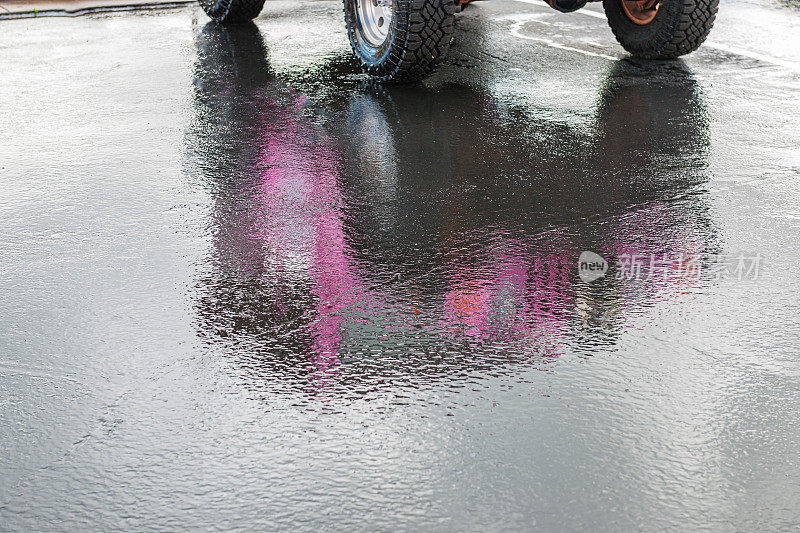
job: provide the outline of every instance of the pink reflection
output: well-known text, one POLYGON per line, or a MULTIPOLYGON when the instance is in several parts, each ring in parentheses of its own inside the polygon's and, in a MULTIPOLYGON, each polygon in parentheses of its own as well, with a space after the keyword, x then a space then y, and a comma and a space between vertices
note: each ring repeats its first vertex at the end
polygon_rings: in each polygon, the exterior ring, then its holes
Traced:
POLYGON ((444 305, 445 322, 449 325, 449 330, 454 333, 463 333, 470 336, 484 336, 488 333, 489 325, 489 316, 494 296, 494 292, 481 285, 481 281, 465 281, 459 283, 446 293, 444 305))
POLYGON ((535 346, 537 355, 545 357, 555 357, 563 353, 564 338, 575 299, 571 284, 578 253, 577 248, 562 237, 553 234, 546 242, 535 242, 536 248, 560 251, 556 253, 530 253, 531 243, 509 238, 501 239, 495 246, 502 251, 493 253, 488 264, 472 271, 463 268, 446 269, 459 274, 445 295, 444 312, 445 331, 478 339, 505 343, 522 341, 524 345, 535 346))
POLYGON ((310 278, 315 304, 314 317, 310 327, 312 335, 311 359, 315 367, 315 383, 320 389, 333 380, 338 370, 343 325, 357 308, 368 301, 376 301, 367 292, 351 259, 351 254, 345 239, 341 209, 343 201, 337 182, 339 157, 328 145, 325 134, 301 117, 303 99, 299 99, 279 120, 265 121, 262 133, 265 139, 259 167, 264 169, 260 176, 259 210, 263 213, 263 222, 257 231, 266 244, 270 255, 269 259, 279 277, 310 278))
MULTIPOLYGON (((314 366, 315 385, 322 389, 335 381, 340 366, 344 331, 357 320, 401 334, 414 326, 431 326, 437 336, 460 336, 484 342, 512 342, 534 347, 537 354, 553 360, 564 353, 579 297, 575 283, 577 259, 583 249, 579 236, 565 231, 527 239, 516 239, 496 234, 478 266, 467 267, 458 264, 461 254, 441 254, 445 258, 454 258, 442 269, 445 285, 439 306, 426 306, 423 301, 403 303, 413 309, 394 309, 387 303, 396 299, 390 286, 370 287, 361 266, 356 264, 344 228, 345 199, 338 170, 345 163, 324 130, 302 116, 304 98, 299 98, 287 105, 267 104, 262 125, 257 198, 253 204, 249 237, 263 242, 265 266, 288 294, 299 283, 307 283, 313 294, 314 307, 308 328, 312 337, 310 358, 314 366), (398 324, 392 321, 409 314, 408 322, 398 324)), ((604 249, 596 250, 607 257, 627 253, 652 253, 665 247, 695 249, 700 245, 681 233, 681 223, 665 243, 670 225, 674 223, 657 210, 641 210, 626 218, 610 222, 604 233, 612 235, 604 249)), ((658 290, 669 282, 653 280, 647 290, 658 290)), ((443 224, 458 217, 444 216, 443 224)))

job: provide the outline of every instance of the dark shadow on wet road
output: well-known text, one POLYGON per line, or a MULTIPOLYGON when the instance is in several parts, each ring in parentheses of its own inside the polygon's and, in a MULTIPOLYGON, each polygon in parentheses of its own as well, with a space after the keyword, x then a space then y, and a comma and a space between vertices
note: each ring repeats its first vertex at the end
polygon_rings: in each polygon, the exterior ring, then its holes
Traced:
POLYGON ((505 105, 486 90, 451 83, 435 89, 375 87, 361 82, 337 91, 328 82, 342 79, 352 63, 338 56, 294 78, 274 76, 263 39, 256 25, 230 27, 208 24, 197 39, 193 124, 187 135, 187 165, 201 169, 198 181, 213 195, 214 270, 198 282, 198 333, 237 362, 251 388, 267 396, 293 384, 314 393, 320 386, 342 388, 342 393, 467 380, 477 371, 515 372, 512 363, 546 366, 568 346, 588 355, 613 342, 627 315, 702 281, 669 277, 632 283, 611 275, 591 286, 577 278, 578 255, 587 249, 612 261, 625 254, 705 256, 716 251, 715 232, 704 197, 708 146, 707 120, 702 97, 689 69, 681 64, 649 66, 628 61, 613 63, 598 94, 593 120, 578 125, 542 118, 523 105, 505 105), (326 84, 321 96, 308 85, 326 84))

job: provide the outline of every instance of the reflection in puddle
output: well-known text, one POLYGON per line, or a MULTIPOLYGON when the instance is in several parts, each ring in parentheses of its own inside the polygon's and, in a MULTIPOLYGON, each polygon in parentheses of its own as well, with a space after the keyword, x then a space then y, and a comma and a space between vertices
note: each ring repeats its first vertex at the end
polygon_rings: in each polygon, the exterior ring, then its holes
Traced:
POLYGON ((355 391, 383 385, 420 387, 442 378, 451 382, 520 362, 547 370, 567 351, 591 354, 614 343, 627 316, 703 282, 676 278, 629 280, 610 275, 589 284, 579 281, 576 261, 583 250, 591 250, 611 259, 627 254, 683 254, 694 257, 713 253, 717 245, 703 194, 708 139, 704 107, 691 74, 679 67, 657 74, 623 61, 612 66, 598 94, 594 117, 582 124, 566 124, 529 105, 510 105, 493 93, 453 84, 435 89, 343 87, 335 81, 349 63, 335 57, 314 71, 279 78, 269 67, 267 50, 256 26, 224 28, 209 24, 199 36, 195 73, 194 122, 187 136, 188 156, 201 168, 200 184, 212 196, 213 269, 198 282, 197 312, 200 334, 209 345, 232 357, 254 390, 271 392, 344 388, 355 391), (325 80, 326 87, 314 92, 314 80, 325 80))

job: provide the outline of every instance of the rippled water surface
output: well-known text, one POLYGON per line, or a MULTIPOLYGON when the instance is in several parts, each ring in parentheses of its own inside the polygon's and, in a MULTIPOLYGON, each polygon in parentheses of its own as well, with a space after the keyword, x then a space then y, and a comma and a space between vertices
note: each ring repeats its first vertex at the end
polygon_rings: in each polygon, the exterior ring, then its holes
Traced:
POLYGON ((336 3, 307 3, 303 15, 278 2, 256 24, 225 28, 206 23, 193 9, 145 16, 14 22, 3 44, 5 146, 0 189, 0 530, 287 529, 791 530, 800 524, 800 365, 798 361, 799 77, 786 69, 746 63, 711 50, 683 62, 661 64, 578 56, 558 48, 524 49, 507 33, 507 3, 465 12, 448 66, 422 87, 383 88, 367 83, 345 53, 336 3), (588 283, 578 276, 578 256, 589 249, 612 264, 606 276, 588 283), (762 257, 759 270, 743 276, 720 268, 720 257, 762 257), (624 260, 671 258, 660 270, 626 276, 624 260))

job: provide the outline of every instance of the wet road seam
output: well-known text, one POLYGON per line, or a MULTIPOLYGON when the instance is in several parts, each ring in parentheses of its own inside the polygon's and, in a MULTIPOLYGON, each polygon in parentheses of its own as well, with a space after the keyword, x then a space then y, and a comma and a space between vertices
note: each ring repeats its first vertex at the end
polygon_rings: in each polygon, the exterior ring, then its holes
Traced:
POLYGON ((78 17, 101 13, 118 12, 143 11, 166 9, 175 9, 184 7, 196 3, 195 0, 175 0, 168 2, 158 2, 143 4, 137 4, 106 6, 89 7, 70 11, 62 9, 41 10, 18 12, 11 12, 0 4, 0 6, 4 11, 0 12, 0 20, 10 20, 51 17, 78 17))
POLYGON ((510 31, 511 35, 518 38, 543 44, 552 48, 580 53, 591 57, 595 57, 615 61, 622 59, 619 57, 590 51, 568 45, 543 37, 536 37, 523 34, 521 31, 524 26, 529 23, 540 23, 546 25, 551 25, 549 22, 540 20, 537 17, 529 16, 534 14, 521 13, 504 16, 499 20, 509 20, 513 22, 510 31))

